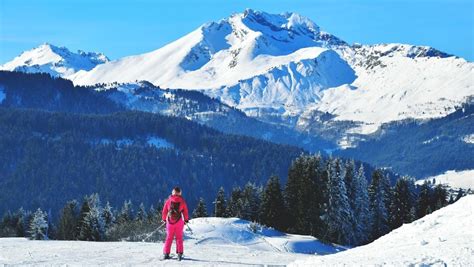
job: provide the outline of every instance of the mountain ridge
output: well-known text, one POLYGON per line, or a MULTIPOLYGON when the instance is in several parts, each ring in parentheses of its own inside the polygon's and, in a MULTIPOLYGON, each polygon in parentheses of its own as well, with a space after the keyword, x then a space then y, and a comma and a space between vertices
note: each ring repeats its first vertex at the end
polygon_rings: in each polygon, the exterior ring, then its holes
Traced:
MULTIPOLYGON (((311 125, 315 123, 313 113, 329 113, 331 118, 328 123, 345 125, 344 134, 331 141, 341 143, 352 134, 365 135, 375 132, 382 124, 411 118, 426 119, 443 117, 452 112, 474 94, 473 80, 474 64, 461 58, 450 55, 431 47, 405 44, 350 45, 332 34, 321 30, 319 26, 309 19, 295 13, 271 14, 264 12, 247 9, 242 13, 236 13, 217 22, 205 23, 190 33, 158 49, 144 54, 126 57, 98 65, 90 70, 80 70, 67 77, 76 84, 89 85, 100 83, 148 81, 162 88, 198 90, 244 112, 250 116, 266 122, 279 124, 305 132, 312 132, 311 125)), ((346 142, 348 147, 354 145, 350 142, 346 142)), ((329 129, 331 125, 322 125, 329 129)))
POLYGON ((96 66, 108 62, 109 60, 103 53, 87 52, 80 50, 73 52, 65 47, 59 47, 48 43, 44 43, 39 46, 30 50, 24 52, 10 61, 0 66, 0 70, 19 71, 30 73, 44 72, 56 77, 68 77, 80 70, 91 70, 96 66))

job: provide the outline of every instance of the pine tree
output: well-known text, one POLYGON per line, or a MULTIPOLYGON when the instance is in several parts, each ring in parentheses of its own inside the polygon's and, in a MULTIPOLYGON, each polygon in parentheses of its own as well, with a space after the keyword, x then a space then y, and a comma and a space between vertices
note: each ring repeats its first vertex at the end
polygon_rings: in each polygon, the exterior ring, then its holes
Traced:
POLYGON ((414 206, 414 193, 411 184, 415 185, 413 179, 406 177, 401 177, 396 183, 393 192, 391 204, 390 215, 391 228, 394 229, 400 227, 404 223, 408 223, 412 221, 412 215, 411 213, 414 206))
POLYGON ((354 210, 356 201, 356 191, 355 193, 356 188, 355 171, 355 164, 354 160, 350 160, 345 163, 345 170, 344 179, 347 192, 347 195, 349 203, 352 209, 354 210))
POLYGON ((229 217, 233 217, 242 218, 243 203, 242 198, 242 191, 240 187, 234 187, 231 193, 231 196, 228 202, 227 209, 227 214, 229 217))
POLYGON ((117 223, 120 224, 124 224, 129 222, 133 220, 133 209, 132 204, 130 200, 126 201, 124 201, 123 205, 117 217, 117 223))
POLYGON ((158 217, 157 218, 158 213, 159 212, 155 209, 153 204, 152 204, 149 209, 147 218, 148 222, 149 223, 158 222, 162 219, 158 217))
POLYGON ((48 229, 47 216, 45 212, 43 212, 39 207, 36 212, 34 214, 32 219, 30 223, 29 232, 31 239, 36 240, 47 240, 48 238, 47 233, 48 229))
POLYGON ((328 229, 329 239, 334 242, 341 244, 345 244, 349 245, 355 243, 355 239, 353 231, 353 213, 350 207, 344 180, 344 172, 339 158, 330 161, 328 172, 329 181, 328 188, 329 195, 327 212, 325 219, 328 229))
POLYGON ((103 212, 102 216, 104 219, 105 226, 105 230, 107 230, 111 228, 115 222, 115 218, 112 207, 111 206, 108 200, 103 210, 103 212))
POLYGON ((78 204, 76 200, 68 201, 64 207, 61 212, 58 229, 58 234, 57 238, 60 240, 75 240, 77 236, 76 237, 77 232, 76 230, 78 222, 78 204))
POLYGON ((200 198, 196 208, 195 209, 192 214, 192 216, 193 218, 208 217, 207 209, 206 206, 205 202, 203 198, 200 198))
POLYGON ((361 164, 359 169, 355 177, 354 192, 354 198, 355 198, 353 211, 354 211, 355 226, 354 227, 354 235, 356 240, 356 244, 360 245, 365 243, 369 240, 370 236, 370 228, 371 222, 370 209, 369 211, 370 206, 368 192, 368 183, 365 174, 363 164, 361 164))
POLYGON ((248 182, 244 188, 243 193, 242 200, 243 198, 243 203, 242 218, 251 221, 258 221, 258 217, 261 203, 261 197, 260 199, 261 192, 261 188, 258 188, 255 184, 248 182))
POLYGON ((215 206, 214 211, 214 216, 217 217, 227 217, 226 210, 226 203, 225 192, 223 187, 221 187, 218 192, 217 195, 217 196, 214 202, 215 206))
POLYGON ((374 240, 379 237, 389 232, 388 213, 386 200, 387 193, 385 192, 386 188, 384 184, 384 177, 383 173, 379 170, 375 170, 372 175, 372 180, 368 190, 370 203, 371 221, 372 221, 371 230, 371 239, 374 240))
POLYGON ((432 191, 430 185, 428 181, 425 181, 420 187, 419 191, 419 195, 417 201, 416 208, 416 212, 417 218, 420 218, 426 215, 430 206, 432 197, 432 191))
POLYGON ((285 197, 288 207, 289 217, 291 218, 289 231, 304 234, 317 235, 322 231, 323 223, 320 218, 322 213, 324 202, 323 196, 325 187, 322 176, 321 158, 319 154, 315 156, 301 156, 294 161, 290 167, 287 184, 285 188, 285 197))
POLYGON ((263 224, 274 228, 281 231, 285 231, 287 227, 288 223, 288 218, 286 209, 283 197, 279 180, 278 176, 272 176, 267 183, 263 193, 262 199, 262 203, 260 217, 263 224))
POLYGON ((27 220, 26 222, 27 216, 27 212, 22 208, 21 208, 13 214, 13 217, 16 218, 14 225, 15 230, 17 238, 18 237, 25 237, 28 229, 27 220))
POLYGON ((85 223, 85 218, 90 211, 90 201, 89 196, 85 196, 83 200, 79 214, 78 220, 77 220, 75 237, 79 238, 81 231, 82 228, 85 223))
POLYGON ((454 202, 457 202, 460 198, 464 196, 464 192, 462 188, 460 188, 457 193, 456 195, 456 199, 455 197, 454 202))
POLYGON ((454 198, 452 194, 450 194, 448 202, 448 206, 449 204, 453 204, 454 202, 454 198))
POLYGON ((147 213, 145 209, 145 207, 143 203, 140 203, 135 220, 139 222, 145 222, 147 218, 147 213))
POLYGON ((81 224, 79 236, 79 240, 94 241, 100 241, 105 239, 105 222, 99 196, 98 194, 92 194, 87 198, 88 204, 90 209, 88 213, 86 213, 81 224))
POLYGON ((289 217, 289 232, 297 233, 301 231, 300 227, 301 223, 300 223, 302 207, 301 206, 302 198, 300 195, 301 188, 304 184, 303 180, 304 164, 304 156, 302 155, 293 161, 288 172, 288 178, 285 189, 285 198, 288 209, 289 217))
POLYGON ((432 197, 431 207, 433 211, 441 208, 447 205, 447 191, 443 186, 442 184, 437 184, 439 185, 436 185, 433 191, 433 199, 432 197))

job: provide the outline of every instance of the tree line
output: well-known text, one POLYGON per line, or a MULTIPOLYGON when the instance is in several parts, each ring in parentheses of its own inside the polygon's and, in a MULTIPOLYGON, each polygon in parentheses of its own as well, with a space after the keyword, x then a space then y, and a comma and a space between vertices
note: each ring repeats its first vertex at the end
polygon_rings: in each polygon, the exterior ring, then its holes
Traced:
MULTIPOLYGON (((361 245, 372 241, 405 223, 409 223, 453 202, 457 201, 464 193, 461 189, 455 198, 451 195, 448 202, 448 194, 446 188, 441 185, 433 185, 427 182, 421 185, 415 185, 415 180, 409 177, 403 177, 397 180, 395 184, 391 185, 388 175, 379 169, 373 170, 369 184, 362 164, 357 167, 353 160, 343 160, 339 158, 333 158, 325 159, 318 155, 303 155, 294 160, 289 170, 287 182, 283 188, 277 176, 272 176, 263 188, 248 184, 244 189, 234 188, 227 200, 223 187, 219 191, 215 199, 213 216, 220 217, 238 217, 257 222, 287 232, 299 234, 311 235, 323 241, 347 245, 361 245)), ((205 211, 204 202, 200 202, 199 210, 205 211)), ((206 216, 207 212, 201 212, 195 216, 206 216)))
MULTIPOLYGON (((325 242, 347 245, 361 245, 372 241, 405 223, 409 223, 457 200, 465 194, 461 189, 455 198, 448 198, 446 189, 440 185, 435 186, 427 182, 418 187, 410 177, 402 177, 392 186, 387 175, 380 170, 373 171, 370 184, 365 176, 363 165, 358 166, 351 160, 344 161, 339 158, 325 159, 318 155, 302 155, 293 161, 288 173, 288 181, 282 189, 278 176, 272 176, 264 187, 249 182, 243 188, 234 187, 228 196, 223 187, 219 189, 212 204, 213 212, 209 212, 205 200, 201 197, 192 213, 193 218, 212 216, 219 217, 236 217, 255 222, 287 232, 314 236, 325 242)), ((126 200, 120 208, 113 208, 109 202, 103 204, 97 193, 84 197, 81 203, 75 200, 68 201, 61 210, 58 220, 54 221, 50 210, 44 211, 38 208, 35 212, 27 211, 21 208, 14 212, 6 212, 0 224, 0 236, 22 236, 38 239, 105 241, 127 240, 132 241, 153 241, 162 240, 164 233, 160 230, 162 201, 161 200, 147 209, 142 202, 135 210, 131 200, 126 200)))

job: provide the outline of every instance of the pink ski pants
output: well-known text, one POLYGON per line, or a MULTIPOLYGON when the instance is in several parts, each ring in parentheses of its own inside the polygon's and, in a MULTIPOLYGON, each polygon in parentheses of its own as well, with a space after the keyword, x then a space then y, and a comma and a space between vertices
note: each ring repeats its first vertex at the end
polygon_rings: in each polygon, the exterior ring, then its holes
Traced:
POLYGON ((171 224, 167 221, 166 226, 167 234, 163 250, 164 255, 165 254, 170 254, 172 243, 175 236, 176 238, 176 252, 179 253, 184 253, 183 236, 184 222, 181 218, 180 220, 175 223, 176 224, 171 224))

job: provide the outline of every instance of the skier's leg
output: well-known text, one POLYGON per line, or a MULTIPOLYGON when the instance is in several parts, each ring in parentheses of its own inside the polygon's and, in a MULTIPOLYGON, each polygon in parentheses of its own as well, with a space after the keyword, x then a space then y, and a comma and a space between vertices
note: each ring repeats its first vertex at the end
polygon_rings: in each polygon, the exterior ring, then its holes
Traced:
POLYGON ((172 242, 173 242, 174 236, 173 225, 168 223, 166 223, 166 231, 167 233, 164 246, 163 249, 163 254, 170 254, 172 242))
POLYGON ((177 246, 177 253, 179 254, 183 254, 184 250, 183 237, 184 221, 183 220, 179 220, 175 225, 176 226, 175 231, 177 246))

